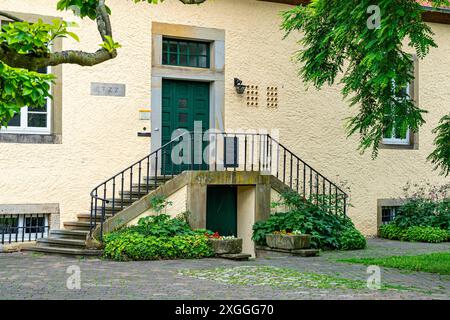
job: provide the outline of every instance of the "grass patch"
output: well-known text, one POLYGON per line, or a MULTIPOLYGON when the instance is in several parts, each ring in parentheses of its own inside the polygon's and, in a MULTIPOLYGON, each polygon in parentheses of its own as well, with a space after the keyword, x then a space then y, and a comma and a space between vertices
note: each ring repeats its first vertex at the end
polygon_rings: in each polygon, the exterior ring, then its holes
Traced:
POLYGON ((369 265, 374 265, 412 271, 417 271, 441 274, 444 275, 450 275, 450 252, 441 252, 439 253, 426 254, 411 256, 395 256, 380 258, 358 258, 340 259, 336 261, 351 263, 369 265))
MULTIPOLYGON (((366 281, 341 278, 323 274, 303 272, 286 268, 282 268, 267 266, 239 266, 241 267, 225 268, 224 267, 211 269, 180 270, 179 274, 199 279, 212 280, 227 284, 255 286, 268 286, 280 289, 290 290, 300 288, 337 289, 351 289, 368 290, 366 281)), ((394 285, 382 285, 381 290, 391 289, 406 290, 414 289, 412 288, 394 285)))

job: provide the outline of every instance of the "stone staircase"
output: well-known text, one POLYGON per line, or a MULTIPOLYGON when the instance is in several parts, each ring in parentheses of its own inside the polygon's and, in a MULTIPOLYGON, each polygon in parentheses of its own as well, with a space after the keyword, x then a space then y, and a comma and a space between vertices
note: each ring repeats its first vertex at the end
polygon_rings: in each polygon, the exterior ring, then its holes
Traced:
MULTIPOLYGON (((102 255, 102 250, 86 249, 86 242, 90 229, 90 225, 91 217, 90 213, 77 214, 77 220, 63 223, 64 229, 58 230, 51 230, 48 238, 43 238, 36 240, 36 246, 24 247, 22 251, 30 251, 51 254, 72 255, 89 257, 97 257, 102 255)), ((147 182, 149 192, 154 190, 169 180, 171 177, 158 177, 156 183, 154 178, 143 177, 139 191, 139 184, 134 184, 130 190, 118 192, 117 199, 122 199, 123 194, 123 206, 116 203, 114 210, 111 204, 105 205, 105 220, 106 220, 129 206, 140 199, 147 194, 147 182)), ((97 208, 96 225, 101 221, 101 208, 97 208)))
MULTIPOLYGON (((220 141, 218 135, 209 142, 215 141, 215 154, 210 155, 209 172, 225 171, 229 170, 247 172, 270 172, 277 180, 282 187, 297 192, 304 198, 324 208, 331 214, 341 214, 346 215, 347 201, 348 195, 337 185, 317 171, 291 151, 267 134, 249 133, 220 133, 224 141, 220 141), (236 144, 233 150, 224 147, 226 142, 225 138, 234 140, 236 144), (231 151, 236 152, 235 159, 231 156, 232 164, 223 161, 231 151)), ((95 225, 101 225, 109 218, 118 213, 185 170, 198 171, 206 170, 203 165, 195 165, 195 152, 191 152, 191 166, 175 164, 170 159, 171 151, 183 140, 194 142, 195 138, 193 132, 184 132, 148 155, 105 181, 91 191, 91 201, 97 204, 95 225), (105 204, 105 219, 102 218, 102 204, 105 204), (159 172, 164 172, 167 176, 161 177, 159 172)), ((36 246, 25 249, 29 251, 86 256, 98 256, 102 254, 101 250, 94 250, 87 248, 86 241, 91 228, 91 213, 83 213, 78 215, 76 221, 64 222, 64 230, 51 230, 49 238, 38 240, 36 246)))

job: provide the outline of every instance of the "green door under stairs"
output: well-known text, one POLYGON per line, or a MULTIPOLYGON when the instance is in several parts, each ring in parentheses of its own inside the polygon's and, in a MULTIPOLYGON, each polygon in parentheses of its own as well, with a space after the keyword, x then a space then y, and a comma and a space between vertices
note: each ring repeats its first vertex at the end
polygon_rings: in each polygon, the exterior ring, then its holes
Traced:
POLYGON ((206 225, 207 229, 216 232, 223 236, 237 236, 237 186, 208 186, 207 193, 207 208, 206 225))
MULTIPOLYGON (((209 129, 210 102, 209 91, 210 87, 209 83, 188 81, 169 80, 165 79, 162 84, 162 146, 171 141, 173 132, 177 129, 184 129, 191 132, 194 131, 194 122, 201 122, 202 132, 209 129)), ((170 155, 171 155, 172 145, 165 152, 164 160, 162 158, 162 171, 168 173, 178 173, 191 168, 189 164, 173 165, 170 155)), ((193 168, 197 170, 208 170, 207 166, 202 159, 202 163, 197 163, 193 168)), ((204 142, 205 147, 208 143, 204 142)), ((190 160, 193 157, 189 156, 190 160)))

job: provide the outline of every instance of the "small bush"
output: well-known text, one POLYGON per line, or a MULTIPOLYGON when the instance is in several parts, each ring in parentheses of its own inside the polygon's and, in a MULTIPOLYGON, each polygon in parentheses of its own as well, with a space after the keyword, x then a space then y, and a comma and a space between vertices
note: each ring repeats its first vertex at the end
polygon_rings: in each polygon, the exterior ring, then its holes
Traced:
POLYGON ((419 198, 415 199, 411 199, 399 208, 393 223, 399 227, 406 229, 407 228, 416 226, 431 227, 438 228, 450 231, 450 201, 447 199, 436 201, 432 199, 426 199, 419 198))
POLYGON ((399 227, 392 223, 389 224, 383 225, 379 228, 380 236, 382 238, 393 240, 406 240, 406 229, 399 227))
MULTIPOLYGON (((304 234, 311 234, 311 246, 314 248, 329 249, 339 249, 345 247, 342 243, 342 235, 346 232, 348 232, 344 241, 348 241, 345 246, 351 247, 350 242, 350 237, 355 236, 358 232, 349 218, 339 215, 330 214, 327 210, 322 209, 318 206, 304 199, 295 192, 289 192, 282 195, 284 203, 280 203, 290 208, 288 212, 272 214, 268 220, 255 223, 253 227, 253 235, 252 239, 259 245, 266 245, 266 234, 272 233, 276 231, 286 230, 286 232, 291 232, 297 230, 304 234)), ((361 246, 360 242, 357 246, 361 246)))
POLYGON ((355 250, 362 249, 366 248, 367 242, 366 243, 366 238, 355 228, 346 228, 340 237, 340 249, 343 250, 355 250))
POLYGON ((208 257, 213 256, 213 252, 209 244, 206 236, 202 235, 179 235, 171 237, 162 237, 148 236, 135 232, 127 232, 111 233, 106 235, 104 239, 105 247, 104 252, 104 256, 118 261, 122 261, 135 260, 135 261, 144 260, 175 259, 181 258, 186 259, 208 257))
POLYGON ((448 232, 439 228, 427 227, 423 227, 418 226, 414 227, 411 227, 406 230, 406 237, 408 241, 438 243, 447 241, 448 237, 448 232))
POLYGON ((418 226, 408 227, 410 228, 403 228, 399 227, 392 223, 388 224, 380 227, 380 236, 387 239, 396 240, 416 242, 424 242, 435 243, 444 242, 449 239, 449 233, 445 230, 438 228, 418 226))

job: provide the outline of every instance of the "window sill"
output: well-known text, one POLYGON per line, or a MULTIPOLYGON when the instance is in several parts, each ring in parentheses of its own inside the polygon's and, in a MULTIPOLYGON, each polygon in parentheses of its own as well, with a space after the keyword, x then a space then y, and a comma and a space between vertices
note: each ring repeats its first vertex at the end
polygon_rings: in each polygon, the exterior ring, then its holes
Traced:
POLYGON ((32 144, 62 144, 62 139, 61 135, 51 134, 26 134, 12 133, 0 132, 0 143, 9 143, 32 144))
POLYGON ((414 145, 408 144, 396 144, 388 143, 390 144, 380 143, 379 148, 382 149, 400 149, 411 150, 415 149, 414 145))

